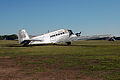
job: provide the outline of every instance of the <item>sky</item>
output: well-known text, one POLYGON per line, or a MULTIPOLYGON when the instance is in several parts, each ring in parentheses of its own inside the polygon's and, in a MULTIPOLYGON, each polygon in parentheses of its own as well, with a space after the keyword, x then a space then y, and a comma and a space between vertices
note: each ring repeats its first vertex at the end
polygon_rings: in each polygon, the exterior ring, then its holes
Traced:
POLYGON ((31 35, 37 35, 45 33, 49 31, 52 31, 63 28, 73 30, 73 32, 82 32, 82 35, 90 35, 107 34, 111 34, 115 36, 120 36, 120 0, 0 0, 0 35, 11 34, 17 34, 20 29, 26 29, 27 32, 31 35))

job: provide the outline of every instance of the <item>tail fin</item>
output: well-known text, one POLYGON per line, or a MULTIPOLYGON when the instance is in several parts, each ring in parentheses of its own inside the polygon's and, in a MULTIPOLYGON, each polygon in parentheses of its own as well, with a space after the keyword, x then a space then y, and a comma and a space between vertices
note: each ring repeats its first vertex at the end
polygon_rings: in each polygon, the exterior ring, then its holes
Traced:
POLYGON ((18 39, 20 44, 23 44, 21 43, 25 40, 29 40, 30 39, 25 29, 21 30, 20 30, 18 34, 18 39))

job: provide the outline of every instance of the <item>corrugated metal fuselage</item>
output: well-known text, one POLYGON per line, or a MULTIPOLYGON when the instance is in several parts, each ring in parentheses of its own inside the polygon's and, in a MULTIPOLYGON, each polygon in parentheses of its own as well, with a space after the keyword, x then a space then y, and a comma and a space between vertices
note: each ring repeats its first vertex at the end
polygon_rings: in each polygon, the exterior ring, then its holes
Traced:
POLYGON ((37 36, 30 39, 41 40, 39 41, 32 41, 28 44, 30 45, 31 44, 43 44, 56 43, 68 42, 69 40, 69 36, 70 38, 69 33, 67 29, 61 29, 56 31, 51 32, 38 36, 37 36))

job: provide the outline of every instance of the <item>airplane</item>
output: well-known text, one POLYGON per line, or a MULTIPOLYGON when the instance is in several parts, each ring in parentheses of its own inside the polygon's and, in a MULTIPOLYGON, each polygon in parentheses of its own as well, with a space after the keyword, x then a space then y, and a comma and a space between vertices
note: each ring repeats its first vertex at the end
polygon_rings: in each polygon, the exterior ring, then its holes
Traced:
MULTIPOLYGON (((19 30, 18 34, 18 38, 19 44, 23 44, 23 46, 33 45, 44 44, 49 44, 53 43, 51 44, 62 43, 67 43, 67 45, 71 45, 71 41, 85 40, 89 39, 93 39, 93 37, 81 37, 81 32, 77 33, 74 34, 72 31, 73 30, 65 29, 61 29, 54 31, 43 34, 38 36, 34 36, 30 38, 30 37, 27 33, 25 29, 21 29, 23 30, 19 30)), ((96 38, 98 38, 97 36, 96 38)))
POLYGON ((81 36, 76 39, 78 40, 102 40, 115 41, 115 37, 110 34, 111 35, 99 35, 87 36, 81 36))
POLYGON ((24 44, 24 46, 31 45, 41 44, 45 44, 54 43, 52 44, 61 43, 67 43, 67 45, 71 45, 72 38, 78 38, 76 37, 80 36, 81 32, 79 33, 73 34, 72 30, 65 29, 61 29, 54 31, 43 34, 38 36, 33 36, 35 37, 30 38, 25 29, 21 29, 23 30, 19 30, 18 37, 19 44, 24 44))

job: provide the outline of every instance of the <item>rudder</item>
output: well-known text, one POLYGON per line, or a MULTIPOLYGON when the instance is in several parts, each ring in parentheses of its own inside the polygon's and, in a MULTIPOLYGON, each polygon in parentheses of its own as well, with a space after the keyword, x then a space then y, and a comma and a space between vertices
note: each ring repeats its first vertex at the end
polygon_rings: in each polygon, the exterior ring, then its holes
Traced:
POLYGON ((25 29, 21 30, 19 30, 18 37, 18 39, 20 44, 25 40, 29 40, 30 39, 25 29))

